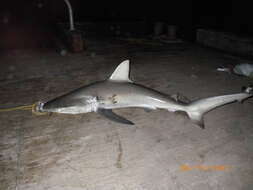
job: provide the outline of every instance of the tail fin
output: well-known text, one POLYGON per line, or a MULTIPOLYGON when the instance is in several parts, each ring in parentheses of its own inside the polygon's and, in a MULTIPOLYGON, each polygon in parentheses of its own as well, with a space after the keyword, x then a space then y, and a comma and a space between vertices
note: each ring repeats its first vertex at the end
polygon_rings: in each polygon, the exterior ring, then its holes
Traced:
POLYGON ((250 87, 247 88, 243 91, 245 92, 229 95, 218 96, 206 98, 195 101, 194 101, 188 105, 187 106, 186 111, 192 122, 198 125, 203 129, 205 128, 204 124, 203 115, 208 112, 216 108, 227 104, 232 103, 237 101, 242 102, 243 100, 253 96, 252 92, 251 94, 252 88, 250 87))

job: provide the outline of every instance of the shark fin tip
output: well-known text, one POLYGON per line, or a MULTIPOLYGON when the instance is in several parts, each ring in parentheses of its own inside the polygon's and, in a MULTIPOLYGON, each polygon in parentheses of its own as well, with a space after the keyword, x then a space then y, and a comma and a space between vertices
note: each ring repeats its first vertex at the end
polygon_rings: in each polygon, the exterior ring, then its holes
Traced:
POLYGON ((194 120, 193 122, 201 128, 201 129, 205 129, 205 125, 203 119, 199 120, 194 120))
POLYGON ((205 125, 203 124, 201 125, 199 125, 201 129, 205 129, 205 125))

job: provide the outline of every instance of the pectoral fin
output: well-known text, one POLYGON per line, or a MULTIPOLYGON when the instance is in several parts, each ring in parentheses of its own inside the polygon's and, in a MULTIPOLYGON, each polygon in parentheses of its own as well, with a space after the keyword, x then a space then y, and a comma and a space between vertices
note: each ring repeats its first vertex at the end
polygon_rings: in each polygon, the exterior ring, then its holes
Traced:
POLYGON ((144 107, 144 111, 148 113, 152 111, 153 110, 155 109, 145 108, 144 107))
POLYGON ((133 125, 134 125, 134 123, 124 118, 123 117, 116 114, 110 109, 98 109, 97 112, 98 113, 113 121, 124 124, 133 125))

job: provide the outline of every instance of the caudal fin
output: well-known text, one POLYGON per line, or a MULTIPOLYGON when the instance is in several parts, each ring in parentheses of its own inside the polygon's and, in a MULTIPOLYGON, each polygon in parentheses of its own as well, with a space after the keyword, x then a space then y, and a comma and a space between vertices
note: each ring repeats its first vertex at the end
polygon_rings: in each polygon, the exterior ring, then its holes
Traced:
POLYGON ((218 107, 231 103, 238 101, 240 102, 248 98, 253 96, 252 92, 251 94, 252 88, 250 87, 247 88, 243 91, 245 92, 229 95, 218 96, 206 98, 195 101, 194 101, 188 105, 187 104, 186 111, 188 115, 192 121, 194 123, 201 127, 203 130, 205 127, 203 117, 204 114, 218 107))

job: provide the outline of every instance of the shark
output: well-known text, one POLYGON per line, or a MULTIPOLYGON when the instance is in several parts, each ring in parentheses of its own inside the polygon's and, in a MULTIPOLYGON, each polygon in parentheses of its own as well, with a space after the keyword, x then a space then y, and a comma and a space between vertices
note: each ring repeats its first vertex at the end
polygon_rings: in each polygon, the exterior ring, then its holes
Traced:
POLYGON ((204 98, 192 101, 187 103, 171 97, 170 95, 166 94, 133 82, 129 77, 130 67, 129 60, 125 60, 117 66, 117 67, 109 78, 105 80, 96 82, 79 88, 44 103, 40 102, 37 107, 36 110, 40 112, 60 113, 67 114, 79 114, 91 112, 99 113, 109 119, 122 124, 134 125, 133 122, 113 112, 114 109, 123 108, 129 108, 133 107, 140 108, 147 110, 164 109, 170 112, 175 112, 184 113, 195 124, 199 126, 203 129, 205 128, 203 117, 205 114, 214 109, 227 104, 239 101, 240 102, 253 96, 251 86, 245 88, 242 92, 233 94, 223 95, 204 98))

